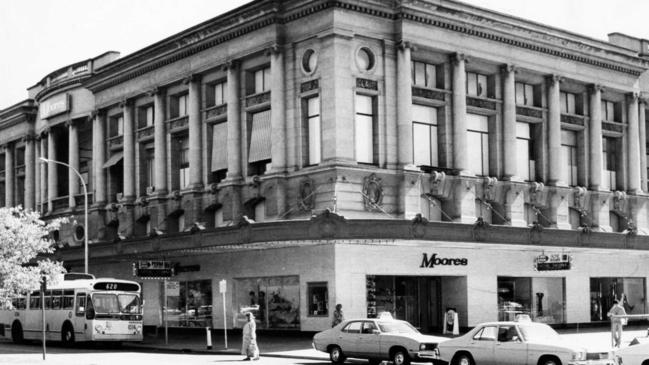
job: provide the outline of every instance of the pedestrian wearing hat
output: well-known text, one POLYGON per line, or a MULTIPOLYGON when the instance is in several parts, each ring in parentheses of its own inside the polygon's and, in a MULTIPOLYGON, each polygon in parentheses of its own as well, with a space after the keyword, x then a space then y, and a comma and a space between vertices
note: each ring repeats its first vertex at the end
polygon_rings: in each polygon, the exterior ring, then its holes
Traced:
POLYGON ((259 350, 257 345, 256 334, 256 324, 254 315, 250 312, 246 313, 247 321, 243 328, 243 334, 241 354, 247 356, 242 360, 246 361, 253 360, 259 360, 259 350))

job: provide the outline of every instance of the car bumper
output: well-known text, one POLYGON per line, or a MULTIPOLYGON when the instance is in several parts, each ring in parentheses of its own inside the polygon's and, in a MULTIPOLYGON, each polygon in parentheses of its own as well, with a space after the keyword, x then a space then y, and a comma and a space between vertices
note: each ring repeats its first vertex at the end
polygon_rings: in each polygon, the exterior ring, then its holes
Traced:
POLYGON ((594 360, 576 361, 572 361, 568 362, 568 365, 616 365, 616 362, 612 359, 601 359, 599 360, 594 360))
POLYGON ((412 356, 415 361, 426 361, 436 363, 436 361, 441 361, 437 352, 433 351, 420 351, 410 355, 412 356))

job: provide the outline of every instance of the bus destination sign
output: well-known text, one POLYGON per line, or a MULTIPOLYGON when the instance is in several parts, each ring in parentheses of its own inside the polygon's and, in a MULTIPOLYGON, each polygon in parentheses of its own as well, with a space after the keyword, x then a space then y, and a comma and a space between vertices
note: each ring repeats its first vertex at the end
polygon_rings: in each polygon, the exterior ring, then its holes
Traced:
POLYGON ((98 282, 93 285, 93 289, 97 290, 114 291, 128 291, 139 292, 139 285, 134 283, 122 282, 111 282, 109 281, 103 282, 98 282))

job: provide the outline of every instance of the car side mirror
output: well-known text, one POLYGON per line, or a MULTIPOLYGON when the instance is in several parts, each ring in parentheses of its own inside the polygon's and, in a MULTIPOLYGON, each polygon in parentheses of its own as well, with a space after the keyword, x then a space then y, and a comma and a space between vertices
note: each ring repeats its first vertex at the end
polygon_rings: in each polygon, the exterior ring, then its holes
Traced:
POLYGON ((381 334, 380 333, 380 331, 376 329, 373 329, 372 332, 372 334, 377 335, 381 334))

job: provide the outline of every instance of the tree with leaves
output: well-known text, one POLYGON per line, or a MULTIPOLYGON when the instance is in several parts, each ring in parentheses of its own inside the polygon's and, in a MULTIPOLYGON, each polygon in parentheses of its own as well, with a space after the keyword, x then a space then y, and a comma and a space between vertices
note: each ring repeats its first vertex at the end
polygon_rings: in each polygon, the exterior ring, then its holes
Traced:
POLYGON ((50 232, 57 230, 66 219, 57 219, 46 222, 40 219, 39 213, 32 211, 26 211, 19 207, 0 208, 0 306, 11 306, 11 298, 20 295, 24 295, 30 291, 38 289, 43 276, 47 277, 47 282, 54 284, 62 279, 62 275, 65 271, 61 262, 55 262, 42 256, 54 253, 54 242, 51 238, 50 232))

